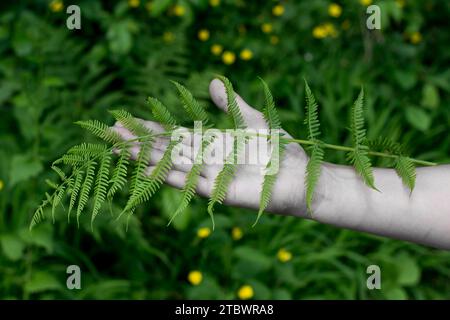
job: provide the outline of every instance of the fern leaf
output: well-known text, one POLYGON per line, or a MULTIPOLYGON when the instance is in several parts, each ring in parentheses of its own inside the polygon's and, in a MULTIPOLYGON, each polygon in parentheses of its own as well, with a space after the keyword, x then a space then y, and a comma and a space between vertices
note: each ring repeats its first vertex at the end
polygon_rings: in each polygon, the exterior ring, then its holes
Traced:
POLYGON ((214 207, 216 203, 222 204, 226 197, 230 183, 231 183, 236 171, 237 165, 238 155, 242 153, 242 149, 244 145, 244 140, 235 136, 234 139, 232 151, 230 153, 227 157, 226 161, 222 169, 219 173, 215 179, 213 188, 208 204, 207 210, 211 218, 212 222, 213 229, 215 228, 214 213, 214 207))
POLYGON ((315 140, 319 135, 320 137, 320 132, 319 128, 320 126, 318 118, 318 105, 312 92, 306 80, 305 81, 306 105, 306 117, 304 121, 307 127, 308 133, 308 140, 315 140))
POLYGON ((203 165, 203 155, 205 154, 205 150, 211 145, 214 140, 214 136, 210 139, 206 139, 202 141, 201 151, 196 156, 196 160, 192 168, 186 176, 185 184, 182 190, 183 196, 180 204, 171 218, 168 223, 169 226, 175 218, 186 209, 194 196, 196 192, 196 188, 197 184, 203 165))
POLYGON ((156 98, 148 97, 147 101, 150 106, 152 113, 156 120, 162 124, 166 130, 171 130, 177 123, 175 119, 170 112, 166 106, 157 99, 156 98))
POLYGON ((34 227, 45 219, 45 215, 43 209, 45 208, 49 201, 47 200, 43 200, 42 202, 35 211, 32 217, 31 224, 30 222, 29 230, 31 231, 34 227))
POLYGON ((261 78, 259 78, 262 83, 265 96, 265 102, 263 110, 263 115, 268 125, 271 130, 276 129, 281 129, 281 122, 278 115, 277 110, 276 111, 274 100, 269 88, 265 81, 261 78))
POLYGON ((351 110, 350 128, 354 150, 348 153, 348 159, 363 179, 366 184, 373 189, 377 190, 374 184, 374 179, 372 167, 368 154, 368 147, 363 144, 366 139, 366 132, 364 128, 363 103, 364 101, 364 92, 362 88, 351 110))
MULTIPOLYGON (((273 187, 275 183, 277 178, 277 174, 266 174, 264 177, 260 198, 259 211, 256 220, 253 225, 254 226, 256 225, 269 204, 272 195, 273 187)), ((288 143, 284 140, 279 140, 278 148, 273 148, 271 158, 266 167, 266 169, 270 168, 271 166, 275 166, 279 168, 284 155, 285 150, 288 143)))
POLYGON ((80 126, 84 129, 87 130, 98 137, 107 142, 113 144, 121 141, 121 136, 110 127, 103 123, 97 120, 89 120, 85 121, 78 121, 74 123, 80 126))
POLYGON ((74 207, 80 191, 82 183, 83 176, 83 172, 82 171, 78 171, 76 175, 74 184, 71 190, 70 200, 69 204, 68 215, 68 221, 70 221, 70 216, 71 212, 74 207))
POLYGON ((234 91, 233 87, 231 83, 226 77, 222 76, 218 76, 218 77, 224 84, 227 97, 228 113, 230 115, 233 122, 233 125, 235 129, 242 129, 246 127, 245 122, 243 118, 240 110, 236 100, 236 95, 234 91))
POLYGON ((116 192, 123 188, 127 181, 126 179, 127 175, 127 171, 129 163, 130 153, 129 148, 125 147, 121 149, 119 157, 113 171, 111 179, 108 183, 111 185, 107 194, 108 200, 112 200, 116 192))
POLYGON ((56 208, 61 202, 65 193, 66 187, 65 185, 61 184, 55 192, 52 201, 52 219, 54 223, 55 221, 55 212, 56 208))
POLYGON ((321 142, 315 144, 310 148, 311 152, 311 155, 306 168, 306 177, 305 181, 306 197, 306 202, 308 211, 312 214, 312 203, 316 186, 318 182, 320 175, 324 156, 324 152, 321 142))
POLYGON ((86 171, 85 179, 84 180, 81 188, 80 193, 77 210, 77 216, 76 214, 78 226, 79 224, 79 219, 83 210, 87 203, 89 199, 89 194, 91 190, 92 186, 94 180, 95 168, 97 164, 95 161, 91 160, 88 164, 86 171))
POLYGON ((95 183, 94 192, 94 202, 92 214, 91 219, 91 228, 93 228, 93 223, 95 219, 98 214, 101 207, 106 198, 107 192, 109 171, 111 155, 106 153, 101 160, 100 163, 95 183))
POLYGON ((401 156, 396 159, 395 166, 394 166, 396 171, 398 175, 402 180, 405 185, 409 188, 411 193, 412 193, 413 190, 415 186, 416 176, 416 172, 414 163, 412 162, 410 158, 402 156, 401 156))
POLYGON ((126 205, 125 209, 122 211, 125 212, 130 211, 137 206, 142 203, 148 201, 152 197, 165 181, 166 177, 172 166, 172 152, 175 147, 180 143, 180 140, 172 140, 167 147, 161 159, 155 167, 149 177, 144 180, 135 187, 134 191, 126 205))
POLYGON ((387 152, 394 155, 401 155, 405 154, 405 147, 401 144, 397 142, 395 142, 385 137, 378 137, 377 139, 367 140, 367 145, 370 149, 372 151, 387 152))
POLYGON ((151 130, 150 130, 144 125, 142 121, 135 118, 129 113, 127 111, 123 110, 111 110, 113 111, 109 111, 117 121, 121 123, 122 125, 136 136, 138 137, 151 135, 151 130))
POLYGON ((176 87, 179 93, 180 99, 185 110, 193 121, 201 121, 203 125, 207 125, 208 121, 208 116, 204 109, 193 96, 191 92, 186 88, 182 85, 175 81, 171 81, 176 87))

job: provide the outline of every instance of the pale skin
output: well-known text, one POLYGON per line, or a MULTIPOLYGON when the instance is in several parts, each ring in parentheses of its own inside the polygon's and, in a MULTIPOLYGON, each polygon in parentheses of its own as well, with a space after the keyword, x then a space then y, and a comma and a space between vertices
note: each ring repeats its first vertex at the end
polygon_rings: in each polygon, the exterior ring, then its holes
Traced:
MULTIPOLYGON (((321 174, 316 190, 312 208, 312 217, 306 211, 304 179, 308 156, 299 144, 289 143, 279 170, 269 206, 267 211, 272 213, 310 219, 339 227, 412 242, 442 249, 450 250, 450 165, 417 168, 416 187, 411 195, 393 169, 374 168, 375 183, 379 191, 368 188, 352 167, 327 163, 323 165, 321 174)), ((263 179, 261 168, 265 166, 239 164, 234 178, 229 188, 224 204, 258 210, 263 179)), ((214 181, 222 166, 217 164, 204 164, 197 187, 197 194, 207 198, 213 189, 214 181)), ((267 128, 267 124, 263 117, 262 113, 253 108, 237 95, 237 101, 243 117, 248 128, 259 129, 267 128)), ((166 179, 166 183, 180 190, 184 185, 186 176, 192 166, 188 164, 175 164, 166 179)), ((221 111, 227 111, 227 99, 223 83, 216 79, 211 82, 209 89, 212 100, 221 111)), ((165 138, 158 138, 153 146, 149 167, 150 172, 161 158, 169 140, 165 138)), ((191 162, 195 156, 190 147, 191 142, 186 138, 180 157, 185 157, 186 163, 191 162)), ((146 121, 142 122, 155 133, 164 132, 163 126, 155 122, 146 121)), ((133 135, 118 123, 113 127, 126 139, 132 139, 133 135)), ((140 149, 137 145, 132 150, 132 156, 135 158, 140 149)))

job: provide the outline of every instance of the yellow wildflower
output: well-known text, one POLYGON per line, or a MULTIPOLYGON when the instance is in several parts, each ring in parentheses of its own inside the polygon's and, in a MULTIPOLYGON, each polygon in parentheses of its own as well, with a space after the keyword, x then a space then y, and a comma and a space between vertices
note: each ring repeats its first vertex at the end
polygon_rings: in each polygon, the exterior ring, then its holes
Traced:
POLYGON ((202 282, 203 276, 201 272, 197 270, 195 270, 190 272, 189 272, 188 276, 188 280, 192 285, 196 286, 200 284, 202 282))
POLYGON ((140 0, 128 0, 128 5, 133 8, 139 7, 140 3, 140 0))
POLYGON ((220 0, 209 0, 209 4, 214 7, 219 6, 220 4, 220 0))
POLYGON ((51 11, 56 12, 61 12, 63 10, 64 6, 63 2, 60 0, 54 0, 50 2, 49 6, 51 11))
POLYGON ((271 33, 273 31, 273 27, 272 24, 268 23, 264 23, 263 25, 262 23, 261 30, 265 33, 271 33))
POLYGON ((334 37, 338 36, 337 35, 337 32, 335 26, 331 23, 326 23, 323 25, 326 31, 327 35, 334 37))
POLYGON ((166 31, 165 33, 164 31, 163 38, 164 42, 169 43, 173 42, 175 38, 174 34, 172 32, 168 31, 166 31))
POLYGON ((210 32, 206 29, 201 29, 198 33, 198 38, 202 41, 206 41, 208 40, 210 36, 210 32))
POLYGON ((185 10, 184 6, 180 5, 176 5, 173 7, 173 11, 174 15, 179 16, 183 16, 185 14, 185 10))
POLYGON ((283 5, 279 4, 280 5, 277 5, 272 8, 272 12, 274 16, 281 16, 283 15, 285 10, 283 5))
POLYGON ((211 53, 217 56, 221 54, 223 50, 223 47, 222 46, 218 44, 215 44, 211 46, 211 53))
POLYGON ((364 6, 368 6, 372 4, 373 1, 371 0, 360 0, 360 4, 364 6))
POLYGON ((240 58, 243 60, 247 60, 245 61, 252 59, 253 55, 253 52, 249 49, 245 49, 240 52, 240 58))
POLYGON ((234 63, 236 58, 236 57, 234 53, 230 51, 225 51, 222 56, 222 59, 225 64, 230 65, 234 63))
POLYGON ((1 179, 0 182, 0 192, 4 187, 4 183, 1 179))
POLYGON ((341 16, 342 12, 342 10, 341 6, 335 3, 331 3, 328 7, 328 14, 333 17, 337 18, 337 17, 341 16))
POLYGON ((284 263, 290 261, 292 258, 292 253, 283 248, 281 248, 278 252, 277 254, 278 260, 284 263))
POLYGON ((243 285, 238 291, 238 296, 241 300, 245 300, 250 299, 254 296, 254 292, 253 288, 249 285, 243 285))
POLYGON ((279 40, 279 37, 274 35, 270 37, 270 42, 273 46, 274 45, 278 44, 279 40))
POLYGON ((325 38, 327 35, 327 31, 325 27, 321 25, 319 25, 314 28, 312 33, 315 38, 320 39, 325 38))
POLYGON ((406 2, 405 0, 396 0, 396 4, 399 8, 403 8, 405 6, 406 2))
POLYGON ((410 39, 411 43, 416 44, 420 43, 422 41, 422 37, 421 33, 416 31, 417 32, 413 32, 410 36, 410 39))
POLYGON ((200 238, 207 238, 211 233, 211 229, 208 227, 201 227, 203 228, 199 228, 197 232, 197 236, 200 238))
POLYGON ((233 240, 239 240, 243 237, 243 233, 241 228, 237 227, 234 227, 232 230, 232 236, 233 240))

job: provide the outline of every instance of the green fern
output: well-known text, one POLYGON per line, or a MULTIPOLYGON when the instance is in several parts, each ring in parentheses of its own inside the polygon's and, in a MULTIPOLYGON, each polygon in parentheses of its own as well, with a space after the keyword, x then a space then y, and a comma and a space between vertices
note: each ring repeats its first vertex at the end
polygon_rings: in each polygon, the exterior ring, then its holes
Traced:
MULTIPOLYGON (((45 218, 45 208, 50 206, 52 219, 55 220, 56 210, 60 205, 64 208, 65 195, 69 194, 68 222, 72 211, 76 207, 76 219, 79 226, 81 215, 93 196, 91 222, 92 226, 105 200, 112 201, 117 192, 129 184, 127 202, 119 217, 126 212, 133 214, 137 206, 149 200, 158 190, 164 182, 172 167, 172 152, 181 144, 181 139, 171 140, 168 145, 161 159, 154 167, 152 172, 148 175, 147 170, 154 141, 159 136, 170 136, 178 127, 176 120, 167 107, 155 98, 149 98, 148 102, 152 113, 156 120, 162 123, 167 132, 157 134, 148 129, 142 121, 136 119, 125 110, 115 110, 110 112, 119 123, 136 137, 128 141, 122 141, 119 134, 102 122, 95 120, 80 121, 76 123, 109 144, 82 143, 71 148, 52 164, 51 168, 59 178, 60 184, 47 179, 46 183, 53 189, 53 194, 45 193, 44 199, 34 212, 30 225, 31 229, 45 218), (133 164, 129 161, 132 146, 139 146, 140 149, 133 164), (116 162, 111 161, 114 152, 119 154, 116 162), (111 163, 113 172, 109 180, 111 163)), ((362 89, 351 110, 350 127, 353 147, 328 144, 320 139, 320 127, 317 102, 309 86, 305 80, 307 140, 296 139, 280 134, 281 124, 272 95, 266 83, 261 80, 265 98, 263 114, 269 128, 269 134, 265 136, 273 147, 270 159, 266 166, 266 170, 274 166, 279 167, 288 143, 296 143, 306 146, 310 153, 310 158, 306 166, 305 179, 305 197, 308 211, 312 212, 312 205, 326 149, 346 151, 350 162, 368 186, 375 188, 373 172, 369 156, 382 157, 393 160, 393 166, 404 185, 413 191, 416 178, 415 165, 434 165, 434 163, 410 158, 402 145, 383 138, 367 141, 364 126, 363 110, 364 94, 362 89)), ((214 206, 224 201, 237 169, 237 161, 250 137, 245 130, 245 123, 236 100, 236 95, 230 82, 226 77, 219 76, 225 85, 228 113, 236 130, 231 151, 226 157, 224 166, 215 179, 207 208, 214 227, 214 206)), ((198 182, 203 165, 203 155, 209 146, 213 146, 214 137, 202 140, 202 151, 196 155, 196 160, 186 177, 182 200, 169 222, 186 209, 195 195, 198 182)), ((184 108, 192 120, 211 123, 206 112, 185 87, 174 81, 184 108)), ((277 175, 266 172, 262 184, 259 209, 255 224, 269 205, 277 175)))

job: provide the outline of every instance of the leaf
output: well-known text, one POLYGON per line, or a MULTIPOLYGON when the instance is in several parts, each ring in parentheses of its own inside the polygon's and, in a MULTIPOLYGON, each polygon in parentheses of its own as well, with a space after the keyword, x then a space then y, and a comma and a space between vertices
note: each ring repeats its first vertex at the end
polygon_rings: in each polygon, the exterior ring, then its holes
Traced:
POLYGON ((91 219, 91 228, 93 225, 93 223, 100 210, 101 207, 106 198, 109 179, 108 180, 109 174, 110 161, 111 157, 110 154, 105 154, 102 159, 101 158, 94 189, 94 202, 92 214, 91 219))
POLYGON ((3 252, 8 259, 12 261, 16 261, 22 258, 24 249, 25 249, 25 244, 17 235, 13 234, 5 234, 0 236, 0 242, 3 252))
POLYGON ((414 163, 412 162, 410 158, 402 156, 401 156, 396 159, 396 161, 394 167, 399 177, 401 178, 403 182, 410 190, 412 192, 415 186, 416 176, 416 172, 414 163))
POLYGON ((430 109, 436 109, 439 105, 440 101, 439 92, 437 88, 433 84, 427 83, 429 84, 425 84, 422 90, 422 96, 421 105, 430 109))
POLYGON ((13 186, 20 182, 25 181, 38 175, 43 169, 42 163, 38 158, 33 156, 30 154, 20 154, 12 156, 11 161, 11 165, 9 181, 9 185, 13 186))
POLYGON ((204 109, 193 96, 192 93, 183 86, 175 81, 171 81, 176 87, 179 93, 180 99, 184 108, 190 117, 194 121, 201 121, 203 125, 207 125, 209 121, 208 116, 204 109))
POLYGON ((233 124, 234 129, 242 129, 246 127, 245 122, 243 118, 239 107, 236 100, 236 95, 234 91, 233 87, 231 83, 226 77, 222 76, 218 76, 218 77, 224 84, 227 97, 227 105, 228 113, 231 117, 233 124))
POLYGON ((147 101, 151 108, 152 113, 156 120, 159 122, 164 126, 166 130, 170 130, 176 125, 176 121, 175 119, 171 114, 165 105, 161 103, 158 99, 150 97, 148 97, 147 101))
POLYGON ((315 189, 319 179, 324 156, 324 151, 321 143, 317 143, 310 148, 311 152, 310 158, 306 167, 306 177, 305 181, 306 195, 306 202, 308 211, 312 214, 312 203, 315 189))
POLYGON ((94 181, 95 168, 97 163, 95 161, 91 160, 90 160, 88 164, 84 181, 81 188, 79 200, 77 210, 77 215, 76 215, 78 226, 79 224, 79 219, 83 210, 87 203, 89 199, 89 194, 91 190, 93 181, 94 181))
POLYGON ((30 294, 37 293, 49 290, 57 290, 62 289, 61 283, 50 273, 46 271, 37 271, 33 272, 29 281, 25 282, 24 291, 30 294))
POLYGON ((432 121, 430 116, 427 112, 420 108, 411 106, 406 108, 406 118, 411 125, 417 129, 424 132, 428 130, 431 126, 432 121))
POLYGON ((304 121, 307 126, 308 134, 308 139, 313 140, 317 139, 320 134, 319 126, 320 128, 318 117, 318 105, 313 94, 312 93, 310 87, 305 79, 306 105, 306 117, 304 121))

